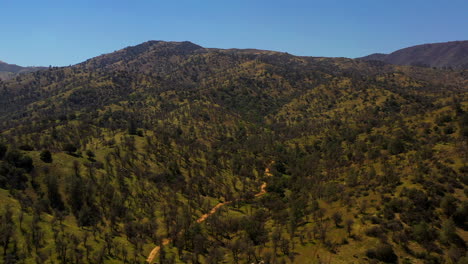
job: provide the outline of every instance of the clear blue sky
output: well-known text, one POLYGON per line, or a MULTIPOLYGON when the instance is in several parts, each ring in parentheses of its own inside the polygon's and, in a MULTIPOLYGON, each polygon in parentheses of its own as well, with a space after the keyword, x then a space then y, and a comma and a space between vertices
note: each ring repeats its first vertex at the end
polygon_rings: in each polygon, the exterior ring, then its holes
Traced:
POLYGON ((356 57, 378 52, 390 52, 404 47, 426 43, 468 39, 468 0, 324 0, 320 1, 308 0, 171 0, 163 1, 151 0, 0 0, 0 60, 21 65, 63 66, 77 63, 92 57, 150 40, 190 41, 205 47, 228 48, 255 48, 282 51, 297 55, 345 57, 356 57))

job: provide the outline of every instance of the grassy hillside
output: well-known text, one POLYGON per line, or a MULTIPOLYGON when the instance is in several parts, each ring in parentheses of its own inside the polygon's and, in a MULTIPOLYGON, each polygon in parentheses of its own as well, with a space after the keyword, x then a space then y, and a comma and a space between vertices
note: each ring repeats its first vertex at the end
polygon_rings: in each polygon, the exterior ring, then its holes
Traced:
POLYGON ((468 204, 467 146, 468 128, 468 72, 390 65, 346 59, 298 57, 270 51, 205 49, 189 42, 149 42, 89 60, 73 67, 55 68, 23 75, 0 84, 0 243, 3 263, 143 263, 155 246, 160 246, 155 263, 335 263, 466 263, 468 204), (230 202, 201 222, 196 220, 222 202, 230 202), (257 195, 265 181, 266 194, 257 195))

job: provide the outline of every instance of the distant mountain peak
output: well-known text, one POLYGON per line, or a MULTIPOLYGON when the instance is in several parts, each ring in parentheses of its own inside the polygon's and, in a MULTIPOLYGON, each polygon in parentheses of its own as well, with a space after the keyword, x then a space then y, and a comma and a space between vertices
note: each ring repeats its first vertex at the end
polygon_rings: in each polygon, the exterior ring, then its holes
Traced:
POLYGON ((42 69, 42 67, 24 67, 13 64, 9 64, 0 60, 0 80, 6 80, 10 79, 14 77, 18 74, 23 73, 36 71, 42 69))
POLYGON ((381 61, 392 64, 403 65, 421 66, 428 67, 447 68, 449 67, 463 69, 468 69, 468 41, 449 41, 451 42, 435 43, 423 44, 405 48, 396 51, 389 54, 376 53, 358 59, 367 60, 374 60, 381 61))

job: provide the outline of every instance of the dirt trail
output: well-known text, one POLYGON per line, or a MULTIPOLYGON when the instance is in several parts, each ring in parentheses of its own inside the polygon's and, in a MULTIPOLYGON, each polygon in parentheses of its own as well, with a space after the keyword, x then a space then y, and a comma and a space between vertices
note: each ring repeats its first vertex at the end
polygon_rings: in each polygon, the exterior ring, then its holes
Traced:
MULTIPOLYGON (((147 259, 148 264, 149 263, 153 263, 153 262, 155 258, 159 252, 160 250, 160 246, 156 246, 150 253, 147 259)), ((164 240, 163 238, 162 245, 164 246, 169 244, 170 242, 171 241, 167 238, 165 238, 164 240)))
POLYGON ((258 197, 263 195, 266 194, 267 191, 266 190, 267 185, 266 182, 263 182, 263 184, 261 186, 260 192, 256 194, 255 193, 255 197, 258 197))
MULTIPOLYGON (((228 201, 220 203, 219 203, 215 206, 207 213, 203 215, 198 219, 196 221, 197 223, 201 223, 205 221, 207 218, 215 213, 222 207, 225 205, 232 203, 232 201, 228 201)), ((153 262, 160 250, 160 246, 156 246, 150 253, 147 259, 148 264, 149 263, 153 263, 153 262)), ((266 188, 268 183, 264 182, 263 182, 260 188, 260 190, 256 195, 255 193, 255 197, 258 197, 263 195, 267 193, 266 188)), ((271 162, 269 166, 265 168, 264 174, 268 177, 273 176, 270 172, 270 168, 269 167, 274 162, 271 162)), ((167 238, 163 239, 162 244, 164 246, 168 245, 171 241, 170 239, 167 238)))

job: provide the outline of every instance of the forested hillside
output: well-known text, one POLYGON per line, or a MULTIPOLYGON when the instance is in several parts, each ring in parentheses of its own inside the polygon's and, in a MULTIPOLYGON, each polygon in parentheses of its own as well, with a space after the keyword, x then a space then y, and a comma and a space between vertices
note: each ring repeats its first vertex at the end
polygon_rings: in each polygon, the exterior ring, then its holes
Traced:
POLYGON ((271 51, 206 49, 189 42, 150 41, 143 44, 100 56, 71 67, 52 68, 21 75, 0 85, 0 263, 144 263, 154 248, 160 246, 150 261, 157 263, 467 263, 468 219, 468 71, 445 70, 395 65, 340 58, 299 57, 271 51))

